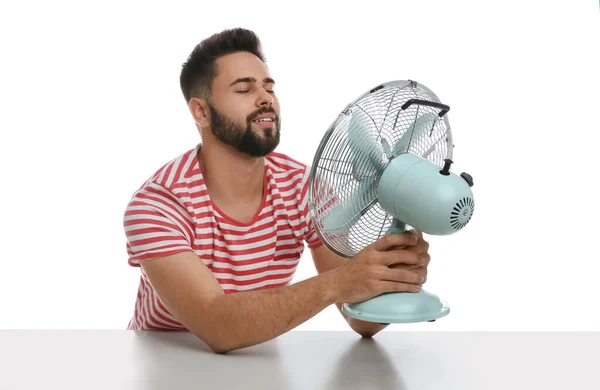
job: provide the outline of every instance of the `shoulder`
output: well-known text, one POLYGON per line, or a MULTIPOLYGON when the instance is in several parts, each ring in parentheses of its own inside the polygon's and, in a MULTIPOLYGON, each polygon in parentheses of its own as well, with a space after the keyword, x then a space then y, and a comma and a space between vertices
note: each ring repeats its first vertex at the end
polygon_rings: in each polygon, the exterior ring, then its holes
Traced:
POLYGON ((197 153, 199 145, 182 153, 178 156, 165 163, 143 182, 141 186, 135 191, 132 197, 132 201, 149 196, 166 200, 170 203, 185 204, 189 197, 192 189, 201 186, 202 182, 202 178, 197 165, 197 153))
POLYGON ((164 164, 150 176, 144 184, 144 185, 152 183, 168 189, 176 187, 182 183, 190 180, 197 172, 197 153, 200 145, 198 145, 193 148, 188 150, 164 164))

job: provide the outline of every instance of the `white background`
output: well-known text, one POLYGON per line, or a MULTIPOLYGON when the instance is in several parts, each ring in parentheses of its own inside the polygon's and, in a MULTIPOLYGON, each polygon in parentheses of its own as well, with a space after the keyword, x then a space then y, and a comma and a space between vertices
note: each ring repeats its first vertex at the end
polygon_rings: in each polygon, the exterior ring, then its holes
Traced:
MULTIPOLYGON (((278 150, 309 164, 323 133, 347 103, 378 83, 399 79, 413 79, 432 89, 451 109, 449 118, 455 140, 454 171, 472 173, 477 209, 471 223, 461 233, 448 237, 427 237, 431 244, 430 278, 425 287, 451 303, 452 314, 434 323, 392 326, 388 329, 466 330, 600 330, 599 177, 600 45, 598 0, 528 1, 368 1, 352 2, 162 2, 13 2, 0 8, 0 165, 2 169, 0 228, 0 328, 125 328, 133 310, 140 270, 128 266, 121 218, 131 194, 161 165, 195 145, 200 139, 179 89, 179 68, 198 41, 225 28, 240 26, 253 29, 261 37, 282 106, 282 142, 278 150)), ((348 329, 333 306, 302 325, 298 329, 348 329)), ((294 280, 300 280, 316 274, 307 250, 294 280)))

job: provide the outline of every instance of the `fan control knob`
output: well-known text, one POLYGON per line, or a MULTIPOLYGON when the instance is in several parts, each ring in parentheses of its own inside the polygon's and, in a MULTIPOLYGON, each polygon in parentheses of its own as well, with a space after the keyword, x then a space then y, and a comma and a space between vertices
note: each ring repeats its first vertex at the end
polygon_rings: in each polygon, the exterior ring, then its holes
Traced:
POLYGON ((464 172, 459 175, 468 183, 468 184, 471 188, 474 184, 474 183, 473 179, 471 175, 465 172, 464 172))

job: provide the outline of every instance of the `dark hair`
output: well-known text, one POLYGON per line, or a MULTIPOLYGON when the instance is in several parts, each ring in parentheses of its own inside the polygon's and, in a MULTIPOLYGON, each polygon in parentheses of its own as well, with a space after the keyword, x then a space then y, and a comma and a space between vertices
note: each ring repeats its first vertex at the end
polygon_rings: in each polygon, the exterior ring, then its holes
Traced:
POLYGON ((212 83, 216 75, 216 71, 215 60, 220 57, 229 54, 237 52, 249 52, 259 57, 265 64, 266 60, 261 50, 261 44, 259 39, 255 33, 249 30, 241 28, 235 28, 222 31, 211 36, 203 40, 195 47, 182 67, 180 78, 180 87, 187 103, 193 97, 208 98, 210 95, 212 83))

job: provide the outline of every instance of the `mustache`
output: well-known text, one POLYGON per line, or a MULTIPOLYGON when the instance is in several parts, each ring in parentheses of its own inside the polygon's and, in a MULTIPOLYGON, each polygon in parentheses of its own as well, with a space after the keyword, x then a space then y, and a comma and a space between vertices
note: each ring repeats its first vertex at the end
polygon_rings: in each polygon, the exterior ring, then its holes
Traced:
POLYGON ((280 120, 275 110, 271 107, 263 107, 259 109, 248 115, 247 119, 248 123, 250 123, 257 117, 262 114, 267 113, 271 113, 275 114, 276 120, 280 120))

